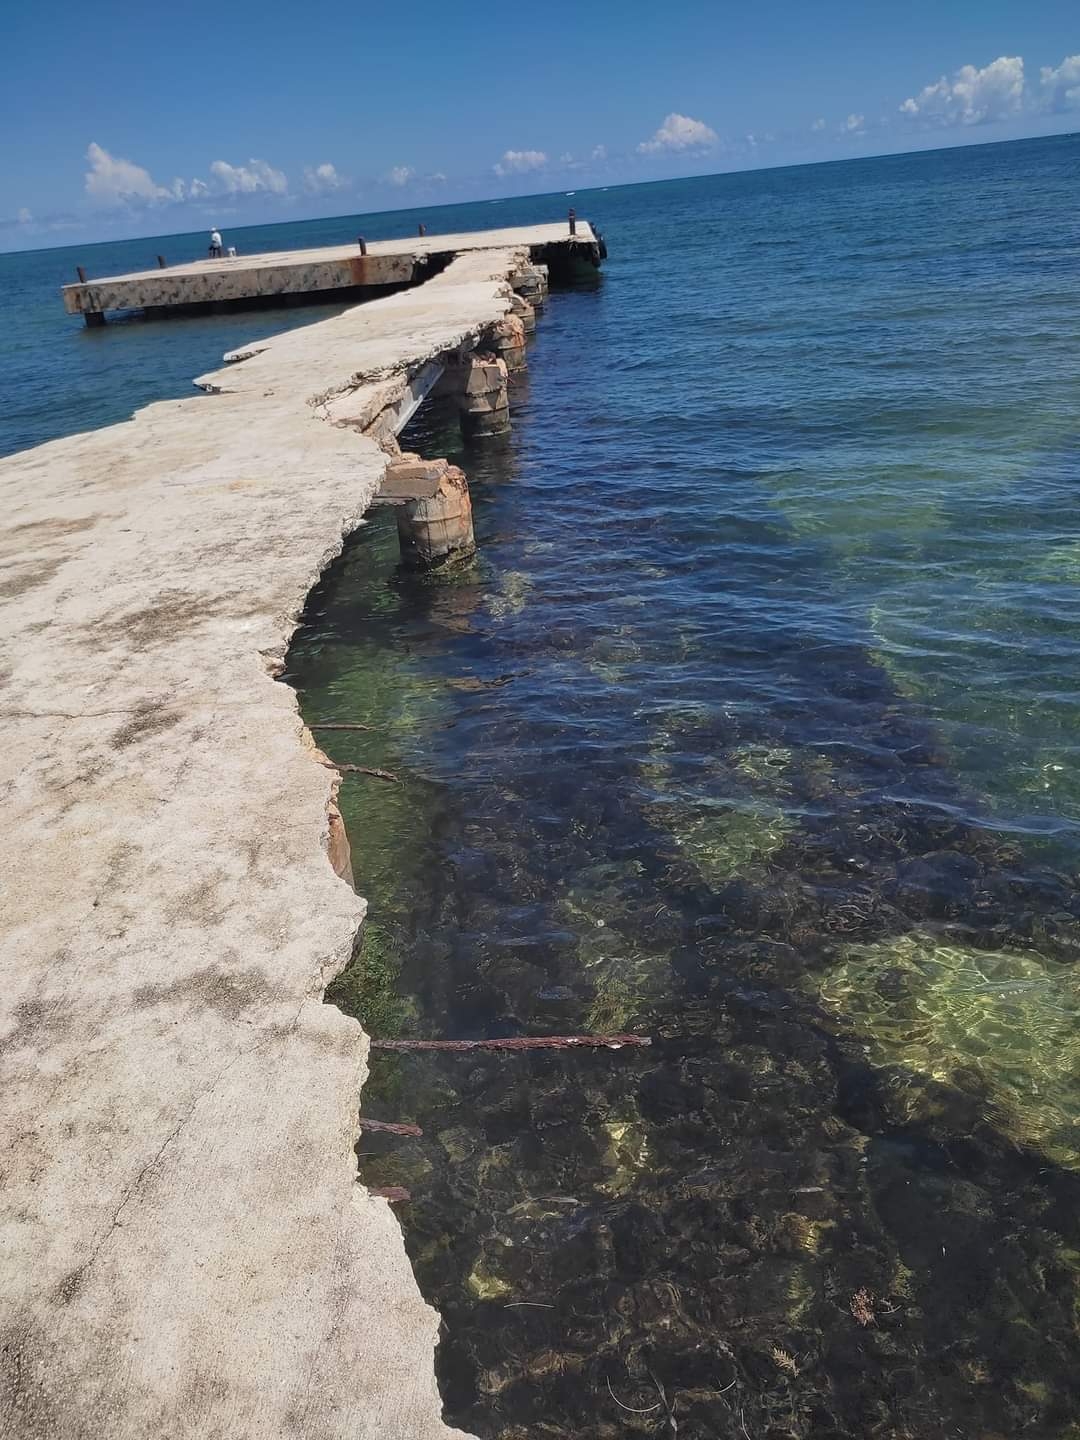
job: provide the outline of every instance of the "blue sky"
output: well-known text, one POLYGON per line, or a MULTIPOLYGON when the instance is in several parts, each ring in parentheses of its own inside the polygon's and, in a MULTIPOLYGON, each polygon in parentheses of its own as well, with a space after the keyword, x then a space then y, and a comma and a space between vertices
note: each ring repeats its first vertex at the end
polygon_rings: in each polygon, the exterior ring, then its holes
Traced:
POLYGON ((269 0, 218 0, 185 6, 58 0, 8 7, 0 79, 0 249, 263 222, 828 159, 1080 129, 1080 5, 989 0, 741 0, 740 4, 683 0, 551 0, 534 7, 423 0, 315 8, 269 0))

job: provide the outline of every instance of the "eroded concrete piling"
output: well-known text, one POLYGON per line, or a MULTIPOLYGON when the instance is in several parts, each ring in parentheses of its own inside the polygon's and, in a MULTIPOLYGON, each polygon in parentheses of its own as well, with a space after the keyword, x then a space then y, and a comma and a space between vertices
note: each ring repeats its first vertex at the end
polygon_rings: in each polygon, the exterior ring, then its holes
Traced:
POLYGON ((483 338, 483 348, 502 360, 508 372, 508 377, 512 377, 526 369, 526 333, 523 319, 515 313, 510 313, 490 327, 483 338))
POLYGON ((511 428, 507 368, 505 361, 488 352, 482 353, 469 351, 449 357, 436 393, 452 397, 457 405, 463 438, 470 442, 499 438, 509 434, 511 428))
POLYGON ((412 497, 397 507, 396 515, 402 562, 413 569, 434 570, 469 559, 475 552, 471 498, 465 473, 445 460, 421 461, 416 457, 404 457, 391 465, 384 487, 399 477, 406 482, 418 480, 432 484, 432 494, 412 497))
POLYGON ((513 289, 531 305, 534 311, 545 305, 549 290, 548 268, 544 264, 524 263, 518 269, 512 278, 513 289))

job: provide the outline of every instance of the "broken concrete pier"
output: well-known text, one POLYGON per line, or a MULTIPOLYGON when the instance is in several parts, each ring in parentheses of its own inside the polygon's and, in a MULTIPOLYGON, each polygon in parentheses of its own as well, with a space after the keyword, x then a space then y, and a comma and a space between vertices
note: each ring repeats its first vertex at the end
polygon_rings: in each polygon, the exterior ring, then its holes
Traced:
POLYGON ((146 407, 126 423, 56 441, 2 461, 0 714, 4 811, 0 855, 5 911, 0 946, 0 1147, 4 1202, 0 1218, 0 1433, 12 1440, 242 1437, 246 1440, 446 1440, 432 1364, 439 1319, 418 1294, 393 1212, 358 1183, 354 1150, 369 1041, 358 1023, 322 1001, 326 983, 348 963, 366 905, 345 880, 349 858, 333 799, 339 779, 302 723, 293 691, 275 680, 308 592, 377 496, 413 503, 394 437, 451 364, 484 354, 485 337, 513 311, 514 289, 536 258, 530 239, 457 252, 428 283, 249 347, 199 382, 203 393, 146 407))

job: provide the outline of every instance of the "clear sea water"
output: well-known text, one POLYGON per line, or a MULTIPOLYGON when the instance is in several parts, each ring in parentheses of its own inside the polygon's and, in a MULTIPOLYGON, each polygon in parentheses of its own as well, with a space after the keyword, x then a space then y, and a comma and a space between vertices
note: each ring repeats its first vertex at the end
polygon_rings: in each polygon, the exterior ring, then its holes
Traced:
MULTIPOLYGON (((361 951, 331 994, 378 1035, 458 1037, 635 1030, 654 1039, 648 1051, 374 1057, 364 1106, 376 1117, 420 1122, 423 1139, 362 1138, 364 1179, 411 1190, 399 1214, 421 1288, 445 1316, 437 1367, 449 1419, 483 1437, 1059 1437, 1080 1436, 1080 511, 1080 136, 364 219, 368 237, 554 219, 570 203, 602 226, 612 251, 600 281, 555 292, 542 314, 505 449, 463 451, 452 416, 431 405, 412 422, 410 446, 457 459, 471 476, 480 553, 473 567, 429 581, 399 572, 392 517, 363 528, 314 595, 289 663, 307 718, 373 727, 320 735, 333 757, 391 770, 398 783, 348 776, 341 792, 361 892, 372 902, 361 951)), ((0 258, 6 348, 0 361, 0 433, 4 450, 119 418, 141 403, 175 393, 235 342, 326 313, 301 310, 85 329, 61 315, 54 290, 78 261, 98 273, 201 252, 199 236, 0 258)), ((247 250, 353 238, 354 217, 229 235, 247 250)))

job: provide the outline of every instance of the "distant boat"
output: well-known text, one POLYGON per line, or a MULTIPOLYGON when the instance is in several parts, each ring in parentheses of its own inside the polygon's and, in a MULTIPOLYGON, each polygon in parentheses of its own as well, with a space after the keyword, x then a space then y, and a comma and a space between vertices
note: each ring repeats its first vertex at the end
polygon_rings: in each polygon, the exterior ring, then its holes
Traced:
POLYGON ((571 197, 569 196, 573 196, 577 193, 573 191, 569 191, 571 192, 565 192, 566 196, 571 197))

